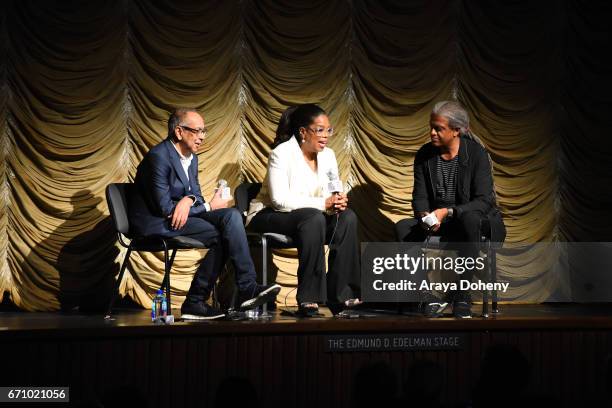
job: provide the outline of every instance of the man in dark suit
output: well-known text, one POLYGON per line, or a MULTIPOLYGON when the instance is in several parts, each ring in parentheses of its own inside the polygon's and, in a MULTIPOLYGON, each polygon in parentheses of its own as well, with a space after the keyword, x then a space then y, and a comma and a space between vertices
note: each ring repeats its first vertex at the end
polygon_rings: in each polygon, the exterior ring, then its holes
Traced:
POLYGON ((131 232, 137 236, 159 235, 169 237, 181 235, 199 240, 209 248, 195 274, 189 291, 181 309, 183 319, 212 319, 225 316, 222 312, 206 304, 212 288, 228 257, 232 261, 236 271, 236 280, 239 291, 240 307, 245 308, 255 307, 273 299, 280 290, 280 285, 261 286, 256 284, 256 273, 250 254, 241 215, 235 208, 228 208, 228 200, 222 198, 218 190, 209 203, 204 200, 198 180, 198 159, 197 152, 206 134, 204 120, 195 109, 176 109, 168 120, 168 138, 152 148, 143 159, 138 167, 135 179, 135 190, 131 196, 129 208, 131 232))
MULTIPOLYGON (((479 255, 480 231, 480 222, 483 217, 489 218, 493 233, 492 241, 502 242, 505 236, 505 229, 501 215, 496 207, 496 203, 491 164, 486 151, 469 129, 469 117, 466 111, 457 101, 443 101, 435 105, 430 117, 430 135, 431 141, 420 148, 416 155, 414 163, 414 181, 412 207, 415 215, 415 219, 405 219, 398 222, 395 227, 397 240, 411 242, 423 242, 428 234, 440 235, 442 240, 450 242, 463 242, 460 249, 464 256, 475 258, 479 255), (436 217, 431 225, 424 223, 423 218, 431 213, 436 217)), ((456 317, 465 318, 471 317, 469 291, 460 291, 455 294, 453 301, 453 313, 456 317)), ((460 279, 471 281, 474 271, 466 270, 460 279)))

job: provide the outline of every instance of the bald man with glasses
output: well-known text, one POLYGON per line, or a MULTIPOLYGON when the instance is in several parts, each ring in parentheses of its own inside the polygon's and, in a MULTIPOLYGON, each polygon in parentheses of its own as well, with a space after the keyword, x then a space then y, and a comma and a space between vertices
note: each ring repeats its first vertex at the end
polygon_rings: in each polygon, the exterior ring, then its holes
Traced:
POLYGON ((166 139, 151 149, 139 164, 129 205, 130 226, 132 235, 141 237, 154 236, 186 236, 203 242, 209 249, 197 269, 187 296, 181 308, 182 318, 189 320, 203 320, 221 318, 225 314, 206 303, 216 279, 229 257, 235 266, 240 308, 252 308, 274 299, 280 290, 280 285, 256 285, 256 274, 249 250, 241 214, 234 208, 228 208, 228 200, 221 198, 221 192, 217 191, 209 203, 203 198, 198 179, 198 159, 197 152, 207 133, 203 117, 194 109, 180 107, 172 113, 168 121, 168 135, 166 139))

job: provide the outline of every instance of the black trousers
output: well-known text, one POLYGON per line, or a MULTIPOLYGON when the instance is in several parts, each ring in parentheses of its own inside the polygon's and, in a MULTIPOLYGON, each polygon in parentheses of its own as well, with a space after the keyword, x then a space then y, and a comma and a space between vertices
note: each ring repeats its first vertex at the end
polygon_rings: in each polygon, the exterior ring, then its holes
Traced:
MULTIPOLYGON (((463 213, 461 217, 442 223, 440 229, 431 235, 440 236, 441 242, 457 243, 460 251, 460 255, 475 258, 479 256, 480 240, 480 221, 483 215, 480 211, 468 211, 463 213)), ((396 237, 398 241, 409 242, 421 242, 425 241, 427 235, 420 223, 418 219, 411 218, 401 220, 395 224, 396 237)), ((470 270, 465 272, 461 275, 461 279, 472 281, 473 271, 470 270)))
POLYGON ((267 207, 258 213, 251 221, 249 228, 257 232, 273 232, 291 236, 296 244, 299 258, 297 299, 298 303, 310 302, 325 303, 340 303, 352 298, 360 297, 360 266, 357 230, 357 219, 353 211, 348 209, 338 214, 328 215, 315 208, 302 208, 287 212, 279 212, 267 207), (329 271, 326 275, 324 247, 325 242, 330 244, 328 261, 329 271))
POLYGON ((192 302, 202 302, 207 300, 222 269, 229 259, 233 263, 236 273, 236 282, 240 292, 250 294, 255 289, 256 281, 256 271, 250 253, 242 218, 238 210, 234 208, 225 208, 206 212, 197 216, 189 217, 184 227, 172 233, 172 235, 183 235, 201 241, 210 248, 201 262, 194 275, 186 300, 192 302))

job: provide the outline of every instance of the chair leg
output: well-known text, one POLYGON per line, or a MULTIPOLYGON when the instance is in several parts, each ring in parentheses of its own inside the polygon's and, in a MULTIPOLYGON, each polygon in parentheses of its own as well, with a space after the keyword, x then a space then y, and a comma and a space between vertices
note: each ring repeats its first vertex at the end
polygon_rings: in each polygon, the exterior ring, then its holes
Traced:
MULTIPOLYGON (((230 301, 230 308, 240 308, 240 304, 238 304, 239 298, 239 289, 237 284, 235 284, 234 287, 230 301)), ((216 281, 213 286, 213 290, 214 292, 218 291, 218 285, 216 281)), ((226 265, 225 270, 227 273, 227 267, 226 265)), ((220 302, 217 302, 219 306, 220 309, 220 302)))
MULTIPOLYGON (((490 243, 487 239, 486 244, 487 244, 486 257, 487 259, 486 264, 486 268, 484 276, 486 283, 491 282, 491 268, 490 247, 490 243)), ((482 317, 487 318, 489 317, 488 307, 489 297, 489 292, 486 288, 483 292, 483 298, 482 317)))
POLYGON ((166 281, 166 288, 168 307, 168 313, 170 316, 171 312, 171 301, 170 280, 170 272, 171 272, 177 250, 175 247, 172 252, 169 264, 169 268, 168 277, 166 281))
MULTIPOLYGON (((220 309, 220 305, 218 297, 218 286, 216 281, 215 284, 213 286, 211 291, 212 303, 215 308, 220 309)), ((232 300, 232 305, 234 304, 234 300, 232 300)), ((234 292, 234 294, 236 290, 235 288, 234 292)))
POLYGON ((161 289, 165 292, 166 296, 167 304, 167 309, 168 315, 172 314, 171 298, 170 289, 170 273, 171 269, 177 250, 176 248, 172 250, 172 253, 170 257, 168 257, 168 250, 166 242, 164 241, 164 263, 165 271, 164 276, 160 290, 161 289))
POLYGON ((119 294, 118 292, 119 290, 120 284, 122 280, 132 250, 128 247, 127 251, 121 266, 120 272, 117 279, 113 293, 106 312, 105 319, 110 319, 112 311, 113 306, 119 294))
MULTIPOLYGON (((497 282, 497 276, 496 278, 497 273, 496 258, 496 250, 492 248, 491 253, 491 272, 492 282, 495 283, 497 282)), ((492 292, 492 313, 496 314, 499 313, 498 302, 498 296, 497 291, 495 288, 492 292)))
MULTIPOLYGON (((261 237, 262 247, 262 284, 265 285, 267 284, 267 275, 268 274, 267 255, 268 247, 267 238, 264 236, 261 237)), ((267 315, 267 303, 265 303, 262 308, 262 311, 263 315, 267 315)))

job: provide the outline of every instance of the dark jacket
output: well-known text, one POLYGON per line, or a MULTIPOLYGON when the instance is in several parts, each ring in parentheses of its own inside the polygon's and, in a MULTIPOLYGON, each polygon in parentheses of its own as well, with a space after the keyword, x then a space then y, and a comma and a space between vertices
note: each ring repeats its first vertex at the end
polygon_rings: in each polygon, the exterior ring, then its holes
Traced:
MULTIPOLYGON (((458 169, 455 200, 455 217, 460 218, 466 211, 478 211, 486 218, 490 219, 492 227, 498 231, 493 233, 496 241, 502 241, 501 235, 505 236, 505 229, 501 215, 497 209, 490 162, 486 151, 479 143, 465 136, 461 136, 458 157, 458 169)), ((436 209, 434 205, 437 201, 435 185, 437 178, 436 158, 440 151, 430 142, 421 147, 417 153, 414 162, 414 182, 412 203, 415 216, 421 212, 430 212, 436 209)))
POLYGON ((130 195, 129 202, 130 229, 132 234, 136 236, 163 235, 170 236, 178 234, 169 228, 169 218, 178 202, 185 196, 195 196, 196 200, 190 210, 189 216, 193 216, 206 211, 198 179, 198 157, 194 154, 188 170, 189 176, 188 180, 182 167, 178 153, 170 140, 164 140, 149 151, 138 166, 133 188, 130 195))

